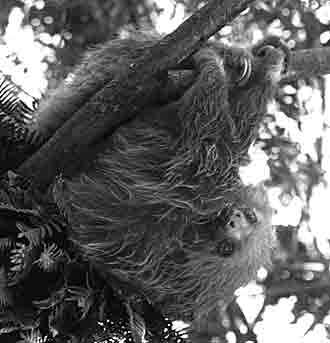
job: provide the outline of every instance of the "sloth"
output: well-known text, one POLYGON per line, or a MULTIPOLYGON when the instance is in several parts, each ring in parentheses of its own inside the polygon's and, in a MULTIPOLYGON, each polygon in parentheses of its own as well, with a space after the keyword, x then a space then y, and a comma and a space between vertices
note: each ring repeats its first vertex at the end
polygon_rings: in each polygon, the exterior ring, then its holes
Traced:
MULTIPOLYGON (((278 38, 270 37, 249 48, 226 47, 216 42, 207 42, 192 58, 196 74, 195 80, 179 99, 170 104, 146 108, 134 119, 122 125, 106 138, 92 163, 82 171, 70 177, 58 178, 53 187, 54 200, 72 225, 72 239, 86 257, 104 272, 134 285, 168 318, 200 323, 219 306, 224 306, 232 301, 235 290, 255 277, 260 266, 270 266, 273 249, 276 245, 271 219, 272 212, 264 189, 243 184, 239 174, 239 168, 245 160, 249 148, 254 141, 268 104, 274 97, 281 75, 286 72, 288 51, 278 38)), ((41 108, 57 103, 57 109, 61 110, 60 99, 74 97, 78 94, 92 94, 100 86, 99 75, 115 75, 120 65, 127 66, 143 47, 149 46, 150 42, 132 42, 128 40, 110 42, 88 54, 72 83, 62 87, 41 108)))

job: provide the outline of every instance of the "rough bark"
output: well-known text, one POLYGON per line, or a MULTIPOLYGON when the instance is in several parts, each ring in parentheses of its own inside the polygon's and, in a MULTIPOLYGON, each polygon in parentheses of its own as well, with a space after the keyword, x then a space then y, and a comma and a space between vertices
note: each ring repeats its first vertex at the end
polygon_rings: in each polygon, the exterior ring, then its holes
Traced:
POLYGON ((282 82, 284 82, 288 79, 290 79, 290 75, 295 74, 295 78, 303 77, 307 77, 320 75, 324 75, 330 73, 330 48, 326 47, 327 48, 304 49, 306 50, 293 51, 290 56, 289 74, 288 77, 283 78, 282 82))

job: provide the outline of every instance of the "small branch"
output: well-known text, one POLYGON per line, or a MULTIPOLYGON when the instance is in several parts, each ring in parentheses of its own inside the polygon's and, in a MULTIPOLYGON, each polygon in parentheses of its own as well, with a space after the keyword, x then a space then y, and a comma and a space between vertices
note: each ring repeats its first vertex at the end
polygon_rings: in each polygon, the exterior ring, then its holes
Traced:
POLYGON ((19 168, 18 172, 33 179, 41 189, 46 189, 58 173, 70 173, 77 162, 95 142, 106 134, 111 132, 122 123, 132 118, 156 96, 159 96, 159 90, 162 82, 157 81, 157 75, 161 75, 165 71, 172 69, 181 62, 192 54, 210 37, 247 7, 254 0, 211 0, 208 4, 198 11, 188 19, 175 31, 150 48, 146 49, 145 53, 135 64, 131 64, 129 69, 120 73, 95 95, 61 127, 47 143, 19 168))
MULTIPOLYGON (((330 73, 330 48, 326 47, 324 48, 307 49, 305 50, 293 51, 290 56, 290 60, 289 71, 295 74, 296 79, 300 77, 306 78, 307 77, 324 75, 330 73)), ((281 81, 281 83, 285 83, 286 81, 291 79, 290 72, 287 77, 284 77, 281 81)))
POLYGON ((312 75, 322 75, 330 73, 330 48, 326 47, 327 48, 318 48, 307 50, 302 50, 292 53, 291 60, 292 60, 290 64, 293 70, 297 73, 302 73, 312 75))
POLYGON ((291 280, 286 280, 288 281, 283 280, 276 284, 272 284, 266 291, 266 296, 275 297, 284 297, 289 296, 295 294, 307 294, 311 292, 319 292, 323 289, 329 290, 329 285, 330 279, 323 280, 325 279, 321 279, 310 282, 291 280))

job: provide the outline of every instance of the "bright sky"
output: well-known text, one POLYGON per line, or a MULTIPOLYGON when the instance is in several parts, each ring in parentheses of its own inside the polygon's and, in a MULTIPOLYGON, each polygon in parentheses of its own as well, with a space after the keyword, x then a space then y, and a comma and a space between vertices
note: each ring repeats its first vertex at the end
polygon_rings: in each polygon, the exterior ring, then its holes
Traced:
POLYGON ((185 14, 184 7, 179 3, 175 8, 175 2, 172 0, 155 0, 159 7, 164 9, 163 13, 157 18, 156 23, 156 28, 160 33, 164 33, 166 34, 171 32, 175 29, 181 24, 184 19, 185 14))
MULTIPOLYGON (((42 60, 46 55, 51 61, 54 57, 53 52, 49 49, 34 41, 34 33, 30 26, 22 27, 23 13, 17 8, 10 14, 8 27, 3 38, 5 44, 0 46, 0 69, 12 75, 14 81, 21 86, 32 95, 39 97, 47 87, 47 82, 44 76, 47 66, 42 60), (17 67, 12 59, 2 57, 11 55, 15 52, 24 63, 17 67)), ((288 135, 300 144, 303 152, 308 153, 314 158, 315 153, 314 144, 317 137, 324 136, 323 152, 324 156, 324 165, 326 181, 329 182, 330 164, 330 139, 329 130, 323 124, 330 125, 330 97, 327 96, 326 111, 322 114, 320 92, 316 90, 312 91, 310 87, 306 86, 301 89, 298 95, 301 101, 306 101, 310 114, 302 117, 302 130, 300 131, 294 121, 288 118, 274 107, 273 112, 281 126, 285 127, 288 135)), ((294 317, 292 311, 295 301, 294 297, 282 299, 277 305, 268 306, 262 320, 256 327, 256 332, 260 343, 284 342, 297 343, 328 342, 324 325, 316 326, 308 335, 304 334, 313 321, 312 314, 307 314, 299 319, 297 323, 292 324, 294 317)), ((330 203, 330 193, 328 188, 323 185, 318 187, 313 195, 311 205, 312 209, 311 214, 310 228, 317 238, 320 247, 325 255, 329 256, 330 250, 327 241, 330 237, 330 230, 325 230, 324 223, 330 223, 330 212, 328 208, 330 203)), ((275 188, 269 192, 270 200, 277 213, 274 217, 274 224, 293 225, 298 223, 302 208, 302 203, 298 197, 292 199, 284 206, 279 199, 280 190, 275 188)), ((156 25, 157 30, 162 33, 168 33, 174 30, 184 19, 184 9, 180 4, 175 8, 173 0, 157 0, 159 6, 165 10, 157 20, 156 25)), ((254 161, 247 167, 242 169, 242 176, 246 183, 259 183, 269 178, 269 170, 267 164, 267 156, 259 148, 251 147, 251 155, 254 161)), ((253 321, 263 303, 262 289, 252 284, 240 292, 239 302, 249 320, 253 321)), ((46 34, 42 37, 47 43, 51 41, 56 44, 60 44, 60 37, 46 34)), ((309 240, 313 238, 310 232, 307 228, 303 239, 309 240)), ((233 335, 228 334, 228 343, 234 343, 233 335)), ((330 6, 328 3, 327 10, 324 15, 330 17, 330 6)), ((328 95, 330 84, 327 78, 326 86, 328 95)))

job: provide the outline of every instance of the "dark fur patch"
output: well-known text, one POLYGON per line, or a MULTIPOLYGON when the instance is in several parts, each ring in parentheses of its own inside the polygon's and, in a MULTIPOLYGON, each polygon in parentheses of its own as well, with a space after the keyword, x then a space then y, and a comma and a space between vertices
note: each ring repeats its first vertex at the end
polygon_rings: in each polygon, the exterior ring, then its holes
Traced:
MULTIPOLYGON (((54 195, 59 205, 67 215, 73 227, 75 242, 81 246, 86 255, 101 265, 103 269, 139 286, 152 301, 160 305, 165 315, 175 318, 196 319, 208 313, 218 305, 227 303, 232 299, 234 290, 253 278, 260 266, 270 264, 274 238, 271 223, 271 212, 263 189, 244 186, 238 174, 238 169, 256 135, 258 126, 275 89, 271 79, 259 79, 260 60, 256 61, 250 52, 236 49, 235 54, 243 53, 251 59, 252 71, 250 78, 242 87, 235 86, 230 79, 230 73, 224 69, 221 57, 212 46, 201 50, 195 57, 199 75, 194 84, 177 103, 172 105, 169 115, 178 125, 177 130, 173 130, 167 125, 162 125, 161 120, 167 121, 168 117, 163 112, 159 121, 140 117, 120 128, 109 138, 107 150, 99 155, 94 166, 78 177, 55 184, 54 195), (235 241, 233 253, 222 257, 219 253, 219 245, 225 238, 235 241), (242 217, 232 225, 227 225, 230 218, 228 208, 242 209, 242 217)), ((270 68, 274 68, 273 59, 270 68)))

